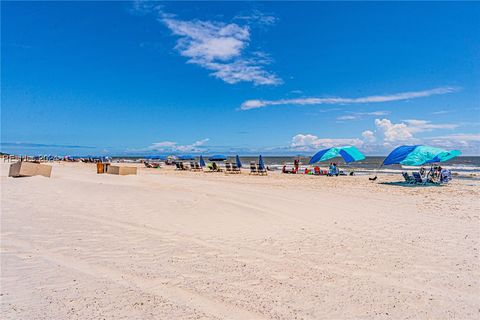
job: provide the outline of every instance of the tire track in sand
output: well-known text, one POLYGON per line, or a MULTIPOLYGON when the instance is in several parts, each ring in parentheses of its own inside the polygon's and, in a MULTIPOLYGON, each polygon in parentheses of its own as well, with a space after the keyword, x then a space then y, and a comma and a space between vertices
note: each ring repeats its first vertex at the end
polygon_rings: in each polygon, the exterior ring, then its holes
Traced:
POLYGON ((267 319, 263 316, 227 303, 218 301, 202 295, 190 290, 169 285, 163 283, 159 280, 149 279, 144 279, 140 277, 103 266, 90 264, 70 256, 61 255, 31 244, 27 242, 10 237, 4 240, 2 246, 23 250, 28 250, 33 255, 41 256, 40 257, 69 269, 72 269, 95 278, 102 278, 108 280, 125 287, 135 287, 144 292, 150 294, 160 296, 177 304, 200 310, 206 314, 210 314, 219 318, 236 320, 253 319, 267 319))

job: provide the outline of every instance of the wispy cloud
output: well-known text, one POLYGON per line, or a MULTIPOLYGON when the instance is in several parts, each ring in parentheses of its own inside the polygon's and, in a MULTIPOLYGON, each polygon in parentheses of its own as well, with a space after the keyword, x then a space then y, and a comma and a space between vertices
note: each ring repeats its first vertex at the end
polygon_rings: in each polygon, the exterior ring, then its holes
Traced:
POLYGON ((17 148, 52 148, 73 149, 94 149, 95 147, 88 146, 74 145, 69 145, 47 144, 31 143, 19 142, 1 142, 0 144, 2 147, 17 148))
POLYGON ((345 115, 344 115, 337 117, 337 120, 341 121, 358 120, 366 117, 373 116, 384 116, 389 114, 389 112, 387 111, 375 111, 373 112, 364 112, 352 113, 345 115))
POLYGON ((469 133, 471 134, 462 133, 458 133, 456 134, 444 135, 442 136, 432 137, 429 139, 451 139, 456 140, 471 141, 480 142, 480 134, 475 134, 469 133))
POLYGON ((453 111, 445 110, 441 110, 433 112, 430 114, 435 115, 439 115, 451 113, 453 111))
POLYGON ((451 93, 459 91, 461 88, 446 86, 420 91, 412 91, 386 95, 378 95, 353 98, 336 97, 326 98, 318 98, 314 97, 290 99, 270 100, 260 100, 256 99, 252 100, 248 100, 243 103, 240 108, 242 110, 247 110, 272 106, 291 105, 311 105, 334 104, 356 104, 375 103, 397 101, 407 100, 435 95, 439 95, 451 93))
POLYGON ((157 16, 157 20, 168 28, 174 36, 178 37, 175 48, 180 55, 187 58, 187 63, 197 65, 207 70, 211 71, 210 75, 230 84, 235 84, 241 82, 250 82, 256 85, 280 85, 283 81, 274 73, 265 69, 270 64, 272 60, 268 54, 260 50, 251 50, 251 27, 273 25, 277 20, 274 16, 264 14, 257 9, 234 17, 235 23, 220 21, 193 19, 194 20, 181 20, 174 14, 166 12, 163 5, 159 5, 152 2, 136 0, 130 10, 133 14, 141 15, 153 13, 157 16))
POLYGON ((362 146, 364 142, 360 139, 356 138, 321 138, 315 135, 309 134, 296 134, 292 139, 290 146, 291 149, 297 151, 308 151, 317 150, 321 148, 325 148, 342 145, 353 145, 358 147, 362 146))
POLYGON ((258 51, 247 54, 245 52, 250 43, 250 30, 249 26, 244 26, 234 23, 228 23, 213 21, 205 21, 197 20, 185 21, 170 17, 163 17, 159 19, 171 30, 173 34, 180 37, 175 47, 181 55, 188 58, 188 63, 195 64, 212 71, 211 75, 224 81, 230 84, 234 84, 240 82, 251 82, 256 85, 278 85, 283 81, 276 75, 263 68, 272 61, 265 52, 258 51))
POLYGON ((244 21, 249 24, 253 24, 265 26, 271 26, 275 24, 278 20, 278 18, 272 15, 268 14, 266 14, 257 9, 255 9, 250 12, 240 14, 234 17, 234 20, 237 20, 244 21))

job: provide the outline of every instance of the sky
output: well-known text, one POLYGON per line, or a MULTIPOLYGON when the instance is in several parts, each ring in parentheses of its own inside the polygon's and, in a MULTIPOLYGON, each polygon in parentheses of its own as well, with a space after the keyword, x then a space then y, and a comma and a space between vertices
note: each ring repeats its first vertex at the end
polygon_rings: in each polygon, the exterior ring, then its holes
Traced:
POLYGON ((480 2, 435 3, 321 2, 134 2, 1 2, 1 152, 30 154, 86 155, 216 154, 310 155, 320 149, 333 146, 354 145, 368 155, 385 155, 397 145, 425 144, 462 151, 464 155, 480 155, 480 2))

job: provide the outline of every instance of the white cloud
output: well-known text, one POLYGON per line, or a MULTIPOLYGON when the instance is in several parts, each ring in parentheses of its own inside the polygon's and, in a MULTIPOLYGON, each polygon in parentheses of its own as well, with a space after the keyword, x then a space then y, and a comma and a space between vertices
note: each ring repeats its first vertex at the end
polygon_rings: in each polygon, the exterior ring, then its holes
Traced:
POLYGON ((385 142, 391 142, 414 141, 414 134, 424 132, 442 129, 447 130, 453 130, 459 126, 455 124, 433 124, 429 121, 423 120, 410 119, 400 123, 393 123, 388 119, 375 119, 375 124, 378 129, 383 133, 385 142))
POLYGON ((359 147, 363 145, 363 141, 359 139, 353 138, 341 138, 337 139, 329 138, 320 138, 317 136, 310 134, 296 134, 292 139, 290 146, 291 149, 298 151, 307 151, 316 150, 322 148, 326 148, 335 146, 348 145, 353 145, 359 147))
POLYGON ((379 95, 354 98, 333 97, 329 98, 318 98, 314 97, 291 99, 269 100, 262 100, 256 99, 244 101, 239 109, 246 110, 260 108, 269 106, 290 105, 310 105, 333 104, 354 104, 375 103, 384 102, 399 101, 444 94, 456 92, 460 90, 458 87, 439 87, 433 89, 421 91, 414 91, 399 93, 388 95, 379 95))
POLYGON ((467 134, 461 133, 459 134, 453 134, 436 137, 430 138, 433 139, 445 139, 458 140, 469 141, 480 142, 480 134, 467 134))
POLYGON ((430 113, 433 115, 439 115, 451 113, 453 111, 443 110, 439 110, 441 111, 437 111, 430 113))
POLYGON ((241 20, 246 22, 250 24, 256 24, 268 26, 274 25, 278 20, 278 18, 277 18, 272 15, 265 14, 257 9, 253 9, 250 13, 246 14, 241 14, 234 17, 234 20, 241 20))
POLYGON ((459 126, 456 124, 433 124, 429 121, 423 120, 410 119, 408 120, 404 120, 404 122, 408 125, 411 130, 412 133, 427 131, 431 131, 437 129, 447 129, 451 130, 456 128, 459 126))
POLYGON ((343 121, 350 120, 355 120, 359 118, 358 116, 354 115, 345 115, 337 117, 337 120, 343 121))
POLYGON ((158 142, 154 143, 147 148, 151 150, 163 152, 201 152, 203 148, 199 148, 203 146, 211 139, 208 138, 200 140, 188 145, 178 145, 178 143, 177 142, 167 141, 158 142))
POLYGON ((413 139, 413 135, 410 128, 405 123, 401 123, 393 124, 390 120, 386 119, 375 119, 375 125, 382 131, 384 135, 384 139, 386 142, 407 141, 413 139))
POLYGON ((375 111, 373 112, 365 112, 353 113, 337 117, 337 120, 341 121, 356 120, 364 118, 370 116, 382 116, 387 115, 390 113, 386 111, 375 111))
POLYGON ((375 142, 376 140, 375 133, 373 131, 369 130, 366 130, 362 132, 362 136, 366 142, 375 142))
POLYGON ((181 55, 189 59, 188 63, 195 64, 212 71, 211 75, 228 83, 233 84, 240 82, 251 82, 257 85, 277 85, 282 83, 282 80, 276 75, 264 69, 265 65, 269 64, 271 61, 266 53, 259 51, 252 52, 247 56, 245 52, 250 43, 250 28, 248 25, 242 26, 235 23, 227 23, 212 21, 205 21, 197 20, 183 21, 171 16, 167 16, 161 14, 159 20, 163 23, 171 30, 173 34, 180 37, 175 47, 181 55))
POLYGON ((480 155, 480 134, 473 134, 457 133, 459 134, 454 134, 432 137, 426 138, 425 142, 431 145, 446 148, 457 149, 461 149, 464 154, 476 155, 480 155))

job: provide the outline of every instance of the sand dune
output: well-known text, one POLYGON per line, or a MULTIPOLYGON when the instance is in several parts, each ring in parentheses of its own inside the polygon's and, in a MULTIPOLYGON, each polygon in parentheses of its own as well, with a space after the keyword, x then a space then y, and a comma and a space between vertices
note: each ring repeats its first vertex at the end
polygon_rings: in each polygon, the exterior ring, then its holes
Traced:
MULTIPOLYGON (((1 312, 4 319, 352 319, 388 318, 397 319, 478 319, 480 314, 479 213, 479 184, 471 181, 454 181, 451 185, 438 188, 408 188, 373 183, 364 177, 318 177, 273 173, 266 177, 185 172, 140 168, 138 176, 97 175, 93 165, 60 163, 54 165, 51 178, 6 178, 8 164, 2 164, 1 312)), ((385 176, 382 180, 392 180, 399 177, 385 176)))

